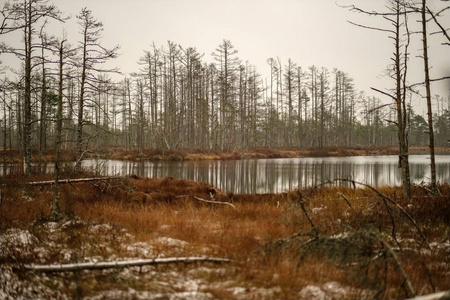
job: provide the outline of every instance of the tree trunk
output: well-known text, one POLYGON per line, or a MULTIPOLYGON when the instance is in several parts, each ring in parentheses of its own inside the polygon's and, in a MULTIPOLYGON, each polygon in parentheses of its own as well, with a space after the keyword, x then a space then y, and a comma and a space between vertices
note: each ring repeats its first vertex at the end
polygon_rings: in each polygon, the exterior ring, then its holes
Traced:
POLYGON ((410 178, 409 163, 408 144, 407 137, 405 100, 406 95, 402 91, 402 79, 400 47, 401 47, 400 40, 400 4, 397 0, 396 8, 395 39, 395 55, 394 59, 395 63, 396 89, 396 101, 398 134, 399 146, 399 167, 401 168, 402 176, 402 183, 404 194, 407 199, 411 199, 411 191, 410 178))
POLYGON ((435 193, 437 192, 436 181, 436 170, 435 159, 434 138, 434 134, 433 121, 431 99, 430 82, 428 60, 428 52, 426 20, 426 0, 422 0, 422 8, 421 12, 422 18, 422 30, 423 52, 424 68, 425 78, 425 82, 427 105, 428 126, 429 136, 430 163, 431 171, 431 190, 435 193))
POLYGON ((24 123, 23 136, 24 168, 24 172, 27 176, 31 175, 31 130, 32 132, 31 123, 32 119, 31 112, 31 76, 32 44, 32 1, 25 2, 25 12, 26 23, 24 28, 25 36, 24 38, 25 42, 25 79, 24 102, 24 123))
POLYGON ((58 219, 59 213, 59 191, 60 169, 61 155, 62 133, 62 112, 63 104, 62 106, 63 98, 63 52, 64 40, 60 43, 59 56, 59 66, 60 70, 59 74, 58 97, 56 128, 56 137, 55 146, 56 156, 55 167, 54 196, 52 212, 52 217, 54 220, 58 219))

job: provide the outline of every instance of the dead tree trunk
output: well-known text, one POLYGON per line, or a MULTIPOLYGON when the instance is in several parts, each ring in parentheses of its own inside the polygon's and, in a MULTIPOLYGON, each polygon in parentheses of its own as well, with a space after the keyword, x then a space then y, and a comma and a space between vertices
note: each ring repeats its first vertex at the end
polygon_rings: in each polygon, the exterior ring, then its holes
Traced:
POLYGON ((433 121, 431 100, 430 81, 429 73, 428 56, 427 30, 426 9, 426 0, 422 0, 422 8, 421 12, 422 20, 422 32, 423 52, 424 68, 425 78, 425 82, 427 105, 428 126, 429 138, 430 162, 431 172, 431 190, 435 193, 437 192, 436 181, 436 173, 434 141, 434 134, 433 121))

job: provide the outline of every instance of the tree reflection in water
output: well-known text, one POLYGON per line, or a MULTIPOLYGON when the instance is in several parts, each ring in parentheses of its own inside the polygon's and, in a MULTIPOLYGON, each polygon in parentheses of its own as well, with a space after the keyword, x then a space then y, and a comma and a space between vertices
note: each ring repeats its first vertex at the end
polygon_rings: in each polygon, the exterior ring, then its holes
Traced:
MULTIPOLYGON (((168 176, 206 182, 227 192, 234 193, 279 193, 298 187, 307 187, 317 185, 325 181, 339 178, 356 180, 373 186, 390 185, 401 185, 401 176, 398 167, 398 156, 370 156, 314 158, 272 159, 253 159, 214 161, 162 161, 158 162, 144 161, 133 162, 129 161, 107 160, 86 160, 82 162, 83 168, 96 171, 103 175, 134 175, 160 178, 168 176)), ((430 172, 429 159, 427 155, 410 155, 411 182, 415 183, 430 182, 430 172)), ((441 155, 436 157, 437 180, 442 183, 450 183, 450 155, 441 155)), ((13 172, 19 166, 9 165, 8 168, 0 168, 0 174, 13 172)), ((48 164, 44 167, 47 173, 53 173, 53 164, 48 164)), ((340 182, 341 185, 349 185, 349 182, 340 182)))

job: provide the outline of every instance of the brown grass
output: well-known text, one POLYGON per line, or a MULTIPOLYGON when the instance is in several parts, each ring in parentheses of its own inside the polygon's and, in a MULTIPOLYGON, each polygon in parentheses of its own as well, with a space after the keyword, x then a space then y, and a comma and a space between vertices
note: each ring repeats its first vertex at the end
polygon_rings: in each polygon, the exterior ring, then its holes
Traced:
MULTIPOLYGON (((61 193, 61 211, 68 216, 75 215, 87 222, 114 224, 115 235, 123 227, 139 241, 154 241, 160 237, 173 238, 187 243, 185 247, 174 247, 154 242, 155 249, 166 256, 206 255, 231 258, 234 262, 220 275, 204 275, 207 281, 232 281, 238 286, 247 287, 280 288, 276 296, 283 299, 297 298, 302 289, 309 285, 319 286, 331 282, 336 282, 347 288, 347 298, 354 299, 377 296, 383 299, 408 297, 403 286, 403 279, 392 257, 386 254, 377 237, 385 239, 397 252, 399 259, 418 294, 430 293, 436 290, 450 289, 450 249, 448 245, 450 233, 450 186, 440 186, 442 196, 432 197, 422 188, 414 187, 415 200, 410 203, 401 198, 401 189, 389 187, 381 188, 380 192, 397 201, 415 220, 433 247, 430 251, 423 246, 415 228, 394 206, 386 207, 381 198, 368 189, 334 188, 308 189, 277 195, 226 195, 208 184, 170 178, 157 179, 131 178, 125 181, 115 181, 110 183, 63 185, 61 193), (218 201, 231 201, 236 207, 198 202, 194 197, 209 199, 212 193, 218 201), (350 207, 341 195, 350 200, 350 207)), ((18 178, 15 185, 3 187, 1 213, 1 232, 11 228, 30 229, 50 214, 53 192, 51 187, 29 187, 22 184, 26 179, 18 178)), ((81 247, 99 255, 106 255, 104 251, 91 246, 94 238, 83 227, 70 230, 72 247, 81 247)), ((234 296, 227 290, 210 287, 210 291, 218 298, 228 299, 234 296)), ((123 252, 119 242, 113 249, 119 258, 123 252)), ((86 284, 83 289, 99 289, 99 285, 86 284)), ((103 288, 124 284, 103 282, 103 288)), ((48 262, 57 262, 58 256, 47 258, 48 262)), ((134 282, 132 286, 140 286, 140 282, 134 282)))

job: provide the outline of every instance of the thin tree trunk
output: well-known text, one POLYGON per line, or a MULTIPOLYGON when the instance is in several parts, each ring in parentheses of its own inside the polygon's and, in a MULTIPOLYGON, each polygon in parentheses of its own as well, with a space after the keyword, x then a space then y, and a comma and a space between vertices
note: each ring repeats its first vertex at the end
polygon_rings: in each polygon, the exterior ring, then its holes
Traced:
POLYGON ((429 142, 431 175, 431 189, 435 194, 437 190, 436 183, 436 169, 435 160, 434 137, 434 133, 432 111, 431 99, 430 82, 428 60, 428 52, 426 20, 426 0, 422 0, 422 9, 421 13, 422 17, 422 26, 423 56, 424 64, 425 82, 427 105, 428 126, 429 136, 429 142))
POLYGON ((87 60, 87 28, 85 28, 84 36, 83 49, 83 58, 81 78, 80 94, 78 110, 77 134, 76 150, 77 154, 77 162, 75 166, 76 171, 81 169, 81 160, 84 152, 83 149, 83 128, 84 120, 83 116, 84 112, 84 101, 85 91, 87 60))
POLYGON ((45 117, 47 96, 46 93, 46 78, 44 58, 44 49, 42 49, 42 81, 41 100, 40 117, 39 140, 39 154, 38 171, 41 172, 42 162, 42 152, 44 147, 46 134, 46 124, 45 117))
POLYGON ((64 39, 60 45, 59 60, 59 64, 60 70, 59 75, 58 98, 57 112, 56 135, 55 148, 56 152, 55 171, 54 192, 54 196, 52 212, 52 217, 54 220, 58 219, 59 213, 59 191, 60 169, 61 155, 62 133, 62 117, 63 85, 63 51, 64 39))
POLYGON ((31 123, 31 72, 32 38, 32 15, 31 11, 32 7, 32 1, 26 2, 25 3, 26 20, 25 31, 25 80, 24 103, 24 121, 23 140, 24 162, 24 172, 27 176, 31 175, 31 130, 32 132, 31 123), (28 8, 26 7, 28 4, 28 8))
POLYGON ((395 55, 394 59, 395 63, 396 83, 396 99, 397 121, 398 130, 399 152, 399 167, 401 168, 402 176, 402 184, 405 197, 411 200, 411 192, 409 168, 407 136, 405 103, 405 95, 402 91, 401 62, 400 47, 400 3, 396 2, 396 13, 397 11, 395 27, 395 55))

